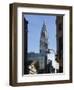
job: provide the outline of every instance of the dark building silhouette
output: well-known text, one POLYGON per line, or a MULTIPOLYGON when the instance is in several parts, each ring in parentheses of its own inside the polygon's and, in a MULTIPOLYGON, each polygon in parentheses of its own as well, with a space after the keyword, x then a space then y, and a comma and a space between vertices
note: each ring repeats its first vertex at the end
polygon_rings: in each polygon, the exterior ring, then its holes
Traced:
POLYGON ((50 60, 51 61, 47 64, 46 68, 48 69, 46 69, 47 73, 54 73, 55 71, 55 70, 52 65, 52 61, 50 60))
POLYGON ((27 69, 28 71, 27 66, 27 45, 28 47, 27 43, 28 45, 27 39, 28 41, 28 22, 24 16, 24 74, 27 74, 28 73, 27 69))
POLYGON ((58 72, 62 73, 63 71, 63 16, 57 16, 56 19, 56 34, 57 48, 57 52, 56 59, 58 63, 59 61, 59 71, 58 72))

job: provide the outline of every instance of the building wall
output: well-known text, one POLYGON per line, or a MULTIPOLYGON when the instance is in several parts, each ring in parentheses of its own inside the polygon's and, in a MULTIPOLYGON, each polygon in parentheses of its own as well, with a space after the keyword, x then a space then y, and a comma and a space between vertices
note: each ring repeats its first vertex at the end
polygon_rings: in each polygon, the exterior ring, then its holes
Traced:
MULTIPOLYGON (((28 47, 27 43, 28 45, 27 39, 28 41, 28 22, 24 16, 23 15, 24 23, 23 27, 24 25, 23 32, 24 30, 23 34, 24 32, 23 40, 24 44, 23 42, 24 47, 23 45, 24 49, 23 52, 24 50, 24 54, 25 55, 21 56, 25 58, 21 61, 25 60, 24 61, 23 65, 24 63, 24 74, 28 73, 27 72, 27 45, 28 47)), ((22 66, 22 68, 23 68, 23 67, 22 66)))
POLYGON ((57 50, 57 59, 56 59, 59 63, 59 72, 63 72, 63 16, 57 16, 56 19, 56 35, 57 47, 56 46, 57 50))

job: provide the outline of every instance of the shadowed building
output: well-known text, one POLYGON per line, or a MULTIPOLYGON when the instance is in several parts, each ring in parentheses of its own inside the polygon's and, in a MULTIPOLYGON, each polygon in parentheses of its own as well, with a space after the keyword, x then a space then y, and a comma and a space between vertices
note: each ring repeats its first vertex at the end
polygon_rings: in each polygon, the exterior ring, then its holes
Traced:
POLYGON ((28 22, 24 16, 24 22, 23 20, 24 26, 24 34, 23 32, 24 36, 23 34, 24 38, 23 43, 24 41, 23 45, 25 46, 23 46, 24 50, 23 48, 24 52, 24 57, 23 55, 24 59, 24 74, 27 74, 27 45, 28 47, 27 43, 28 45, 27 39, 28 41, 28 22))
POLYGON ((58 63, 59 61, 59 71, 58 72, 62 73, 63 71, 63 16, 57 16, 56 19, 56 34, 57 48, 57 58, 56 59, 58 63))

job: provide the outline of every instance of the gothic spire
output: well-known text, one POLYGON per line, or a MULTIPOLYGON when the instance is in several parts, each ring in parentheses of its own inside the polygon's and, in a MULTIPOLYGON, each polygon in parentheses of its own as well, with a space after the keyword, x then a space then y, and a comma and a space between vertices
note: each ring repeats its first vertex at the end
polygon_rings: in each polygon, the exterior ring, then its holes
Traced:
POLYGON ((48 48, 48 35, 46 25, 44 21, 43 24, 41 31, 40 42, 40 52, 41 54, 45 54, 48 48))

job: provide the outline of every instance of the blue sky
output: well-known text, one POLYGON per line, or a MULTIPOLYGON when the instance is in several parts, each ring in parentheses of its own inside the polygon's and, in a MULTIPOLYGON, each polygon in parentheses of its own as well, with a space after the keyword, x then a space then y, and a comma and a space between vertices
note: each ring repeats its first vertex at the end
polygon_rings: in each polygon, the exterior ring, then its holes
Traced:
POLYGON ((28 14, 24 14, 24 16, 26 19, 27 21, 28 19, 28 52, 34 52, 38 53, 39 51, 40 39, 40 35, 43 23, 44 21, 45 23, 47 28, 48 34, 48 40, 49 44, 48 42, 49 46, 48 44, 49 49, 54 49, 56 53, 56 16, 46 15, 42 15, 28 14))

